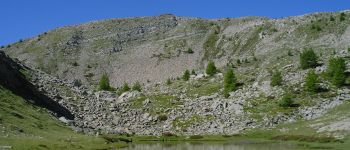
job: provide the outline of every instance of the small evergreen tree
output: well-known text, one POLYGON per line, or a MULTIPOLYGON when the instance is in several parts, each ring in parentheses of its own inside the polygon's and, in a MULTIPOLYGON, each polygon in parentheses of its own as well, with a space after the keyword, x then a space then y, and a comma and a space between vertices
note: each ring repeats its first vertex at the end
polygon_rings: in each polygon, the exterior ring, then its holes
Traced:
POLYGON ((328 76, 331 80, 331 82, 335 85, 339 87, 340 86, 344 85, 346 78, 345 73, 346 67, 345 60, 342 58, 332 58, 329 60, 329 64, 327 72, 328 76))
POLYGON ((196 73, 194 69, 193 68, 191 74, 194 75, 196 75, 196 73))
POLYGON ((345 16, 346 16, 345 13, 341 13, 339 19, 340 17, 340 21, 344 21, 346 19, 345 16))
POLYGON ((183 75, 182 78, 184 81, 188 81, 190 77, 190 73, 189 70, 186 70, 183 75))
POLYGON ((107 74, 105 73, 104 73, 101 78, 99 84, 99 90, 103 90, 106 91, 110 90, 109 78, 107 74))
POLYGON ((310 49, 303 51, 300 55, 300 65, 302 69, 314 68, 318 65, 317 62, 318 58, 314 51, 312 50, 314 49, 310 49))
POLYGON ((206 69, 206 74, 210 75, 208 76, 213 76, 217 71, 215 64, 213 61, 209 61, 209 62, 206 69))
POLYGON ((332 16, 330 16, 330 21, 335 21, 335 18, 332 16))
POLYGON ((118 93, 120 95, 125 92, 130 91, 130 88, 128 84, 126 83, 124 83, 122 87, 120 89, 118 93))
POLYGON ((279 104, 281 107, 292 107, 294 103, 292 97, 292 95, 287 93, 287 94, 284 95, 281 100, 279 104))
POLYGON ((132 88, 133 91, 137 91, 141 92, 142 88, 140 83, 138 82, 139 81, 135 82, 132 88))
POLYGON ((283 81, 281 73, 282 72, 276 71, 274 72, 273 72, 271 80, 271 86, 278 86, 282 85, 282 79, 283 81))
POLYGON ((236 81, 237 83, 235 75, 232 69, 230 67, 225 74, 224 77, 224 97, 227 97, 225 98, 229 97, 229 92, 234 91, 236 88, 236 81))
POLYGON ((168 85, 172 84, 171 80, 168 78, 166 82, 166 85, 168 85))
POLYGON ((288 56, 293 56, 292 52, 290 51, 292 50, 288 50, 288 56))
POLYGON ((237 59, 237 64, 241 64, 241 63, 240 59, 237 59))
POLYGON ((192 54, 195 52, 191 49, 193 48, 188 48, 187 53, 192 54))
POLYGON ((313 69, 309 71, 307 75, 305 80, 305 84, 304 87, 306 91, 314 93, 315 91, 316 93, 318 89, 317 84, 318 82, 319 84, 319 80, 318 77, 313 69))

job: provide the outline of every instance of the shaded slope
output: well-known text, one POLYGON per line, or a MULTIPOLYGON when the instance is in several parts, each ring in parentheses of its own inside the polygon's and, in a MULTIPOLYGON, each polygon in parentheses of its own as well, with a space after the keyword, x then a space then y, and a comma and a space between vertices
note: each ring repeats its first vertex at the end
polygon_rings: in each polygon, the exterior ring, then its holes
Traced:
POLYGON ((55 113, 59 116, 63 116, 70 119, 73 119, 74 117, 67 109, 59 105, 59 104, 48 97, 37 91, 36 87, 26 80, 23 74, 22 74, 18 71, 25 68, 19 65, 9 58, 2 52, 0 50, 0 74, 1 76, 0 81, 0 85, 10 90, 17 95, 21 96, 22 97, 28 101, 36 105, 46 108, 51 111, 55 113))

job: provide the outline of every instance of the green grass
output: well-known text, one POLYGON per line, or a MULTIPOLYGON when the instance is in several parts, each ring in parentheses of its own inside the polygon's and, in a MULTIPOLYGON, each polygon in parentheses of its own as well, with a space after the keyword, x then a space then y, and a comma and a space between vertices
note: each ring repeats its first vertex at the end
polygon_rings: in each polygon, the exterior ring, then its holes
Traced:
POLYGON ((143 96, 137 98, 133 100, 132 108, 137 109, 142 108, 143 104, 143 102, 147 99, 151 100, 150 101, 148 112, 152 115, 159 115, 166 114, 168 109, 169 110, 172 109, 177 107, 177 106, 182 104, 177 97, 165 94, 161 94, 157 95, 153 95, 143 96))
POLYGON ((185 130, 192 125, 195 124, 210 120, 214 119, 213 118, 213 116, 204 116, 194 115, 190 118, 186 119, 180 118, 176 118, 172 123, 172 127, 175 128, 179 127, 181 130, 185 130))
POLYGON ((27 103, 24 99, 16 95, 4 88, 0 86, 0 145, 5 146, 11 146, 15 149, 93 149, 110 148, 120 146, 121 143, 106 144, 104 139, 93 136, 89 136, 77 133, 74 132, 48 113, 46 109, 40 108, 27 103))

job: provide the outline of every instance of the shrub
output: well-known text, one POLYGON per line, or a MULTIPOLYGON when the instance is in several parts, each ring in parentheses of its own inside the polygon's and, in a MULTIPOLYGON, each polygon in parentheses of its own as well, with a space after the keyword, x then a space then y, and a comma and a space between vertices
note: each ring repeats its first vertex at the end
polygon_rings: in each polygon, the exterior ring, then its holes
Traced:
POLYGON ((294 103, 292 99, 292 96, 289 94, 285 94, 282 98, 279 104, 279 106, 284 107, 292 107, 294 103))
POLYGON ((80 79, 74 79, 73 84, 74 86, 79 87, 83 84, 82 83, 80 79))
POLYGON ((290 51, 292 50, 288 50, 288 56, 293 56, 292 52, 290 51))
POLYGON ((196 75, 196 73, 194 69, 192 69, 191 73, 192 75, 196 75))
POLYGON ((305 80, 305 84, 304 87, 306 91, 314 93, 315 91, 316 93, 318 89, 317 84, 319 81, 318 77, 313 69, 309 71, 307 75, 305 80))
POLYGON ((330 16, 330 21, 335 21, 335 18, 332 16, 330 16))
POLYGON ((76 67, 76 66, 80 66, 79 65, 75 60, 75 63, 74 61, 72 65, 76 67))
POLYGON ((111 89, 110 86, 109 82, 109 78, 107 74, 105 73, 104 73, 101 78, 99 84, 99 90, 102 90, 107 91, 111 89))
POLYGON ((318 65, 317 62, 318 58, 314 51, 312 50, 314 49, 310 49, 303 51, 300 55, 300 67, 303 69, 314 68, 318 65))
POLYGON ((232 69, 228 69, 224 76, 224 97, 227 97, 225 98, 229 97, 229 92, 234 91, 236 88, 236 78, 234 73, 232 69))
POLYGON ((165 121, 169 118, 165 115, 159 115, 158 118, 159 121, 165 121))
POLYGON ((191 49, 193 48, 188 48, 187 53, 192 54, 195 52, 191 49))
POLYGON ((183 75, 182 78, 184 81, 188 81, 190 77, 190 73, 189 70, 186 70, 183 75))
POLYGON ((2 45, 0 48, 2 49, 6 47, 2 45))
POLYGON ((340 21, 344 21, 346 19, 345 16, 346 16, 345 13, 341 13, 339 17, 340 21))
POLYGON ((206 69, 206 74, 208 74, 210 76, 214 75, 217 71, 215 64, 213 61, 209 61, 206 69))
POLYGON ((339 87, 340 86, 344 85, 346 77, 345 74, 346 67, 345 60, 342 58, 332 58, 329 60, 329 64, 327 72, 328 76, 331 80, 332 84, 339 87))
POLYGON ((281 72, 277 71, 276 71, 274 72, 273 73, 271 79, 271 86, 278 86, 282 85, 282 77, 281 72))
POLYGON ((137 91, 141 92, 142 89, 140 84, 137 80, 136 84, 135 82, 132 88, 133 91, 137 91))
POLYGON ((240 59, 237 59, 237 64, 241 64, 241 63, 240 59))
POLYGON ((169 79, 167 79, 166 84, 167 85, 173 84, 172 83, 170 79, 169 79))
POLYGON ((130 88, 128 84, 126 83, 125 82, 118 92, 119 96, 120 95, 125 92, 130 91, 130 88))
POLYGON ((254 61, 258 61, 258 60, 254 55, 253 60, 254 61))

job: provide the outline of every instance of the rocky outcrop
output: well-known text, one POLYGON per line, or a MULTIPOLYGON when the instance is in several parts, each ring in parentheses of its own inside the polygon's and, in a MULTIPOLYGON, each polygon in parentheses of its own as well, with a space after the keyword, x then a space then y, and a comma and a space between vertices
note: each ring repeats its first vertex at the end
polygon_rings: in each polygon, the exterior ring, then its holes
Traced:
POLYGON ((51 111, 55 114, 60 117, 63 116, 70 119, 72 119, 75 117, 68 110, 60 105, 49 97, 39 92, 35 86, 28 81, 25 77, 20 71, 21 70, 25 71, 25 69, 29 69, 24 66, 20 65, 5 55, 4 52, 0 51, 0 85, 10 90, 17 95, 21 96, 28 101, 33 104, 36 105, 46 108, 51 111))

